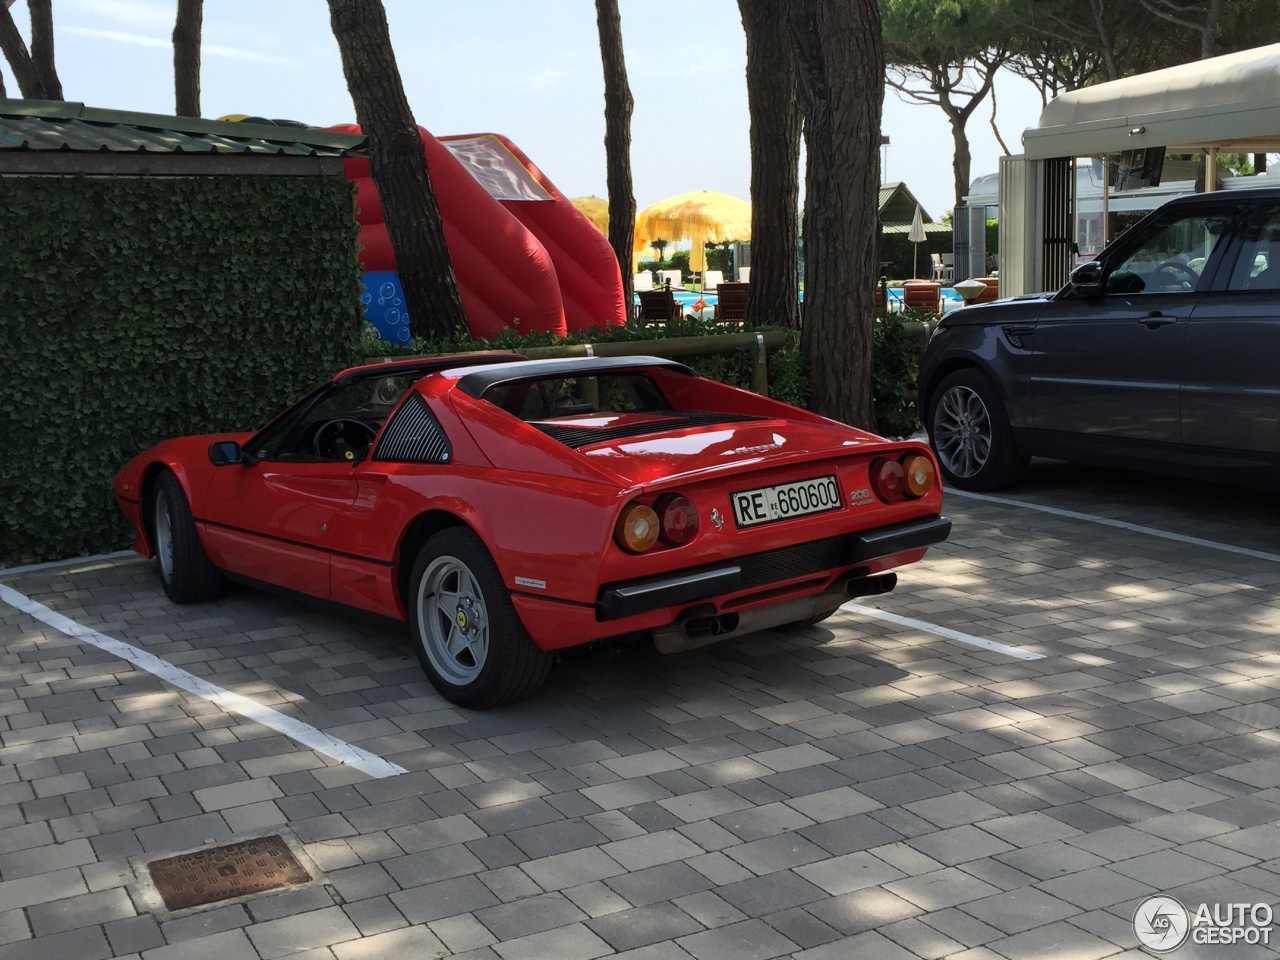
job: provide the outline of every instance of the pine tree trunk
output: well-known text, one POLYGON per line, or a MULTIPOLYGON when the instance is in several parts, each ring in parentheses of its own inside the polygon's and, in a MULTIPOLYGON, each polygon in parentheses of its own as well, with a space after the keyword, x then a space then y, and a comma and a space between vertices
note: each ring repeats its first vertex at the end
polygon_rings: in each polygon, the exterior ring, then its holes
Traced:
POLYGON ((878 233, 878 165, 884 61, 880 16, 876 0, 790 0, 787 7, 804 106, 807 159, 804 234, 805 292, 801 346, 811 372, 811 408, 820 414, 858 426, 875 429, 872 399, 872 340, 878 233))
POLYGON ((620 266, 624 299, 629 316, 632 300, 632 268, 636 210, 630 161, 631 127, 633 100, 629 87, 625 63, 620 14, 617 0, 596 0, 597 17, 605 86, 605 99, 607 184, 609 200, 609 223, 608 238, 620 266))
POLYGON ((385 11, 380 0, 329 0, 332 28, 339 45, 346 79, 362 130, 368 138, 372 179, 379 193, 405 297, 412 332, 415 337, 446 338, 468 326, 451 263, 439 207, 432 188, 422 142, 406 98, 390 40, 385 11))
POLYGON ((54 38, 51 0, 27 0, 31 21, 31 62, 40 87, 40 97, 51 100, 63 100, 63 95, 61 84, 56 71, 54 53, 54 38))
POLYGON ((203 0, 178 0, 177 14, 172 38, 174 57, 176 115, 181 116, 199 117, 201 113, 200 100, 201 35, 202 27, 203 0))
POLYGON ((958 209, 963 202, 963 198, 970 193, 971 158, 971 150, 967 135, 966 126, 967 116, 949 115, 952 130, 954 151, 953 157, 954 197, 954 209, 958 209))
POLYGON ((779 325, 798 330, 800 321, 797 260, 798 254, 799 150, 802 120, 799 102, 794 52, 790 44, 778 40, 787 36, 785 0, 738 0, 747 42, 747 90, 750 113, 751 185, 752 216, 751 275, 745 318, 749 325, 779 325))
POLYGON ((40 78, 35 69, 24 40, 16 25, 9 7, 0 0, 0 49, 13 72, 21 97, 31 99, 44 99, 44 93, 40 78))

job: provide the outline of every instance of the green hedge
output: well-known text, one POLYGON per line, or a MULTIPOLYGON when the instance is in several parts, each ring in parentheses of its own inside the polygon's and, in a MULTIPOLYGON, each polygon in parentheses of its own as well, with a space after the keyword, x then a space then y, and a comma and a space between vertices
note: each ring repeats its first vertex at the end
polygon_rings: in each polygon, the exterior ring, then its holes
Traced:
POLYGON ((360 307, 351 186, 343 177, 96 178, 6 177, 0 187, 0 265, 6 294, 0 329, 6 372, 0 383, 0 431, 6 453, 0 461, 0 566, 117 549, 129 540, 114 504, 111 479, 128 458, 160 439, 185 434, 252 428, 306 389, 359 358, 360 307))

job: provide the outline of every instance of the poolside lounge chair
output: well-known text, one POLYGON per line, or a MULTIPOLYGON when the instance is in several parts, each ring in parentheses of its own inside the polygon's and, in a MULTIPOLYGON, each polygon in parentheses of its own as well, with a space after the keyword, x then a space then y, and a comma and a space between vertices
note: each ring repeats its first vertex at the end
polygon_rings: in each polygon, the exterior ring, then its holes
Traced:
POLYGON ((718 270, 708 270, 704 272, 703 287, 704 292, 716 290, 720 284, 724 282, 723 272, 718 270))
POLYGON ((744 283, 748 283, 750 280, 751 267, 740 267, 738 270, 738 282, 744 283))
POLYGON ((637 291, 640 303, 639 314, 639 320, 647 322, 657 322, 664 323, 670 320, 680 319, 682 315, 681 307, 669 290, 637 291))
POLYGON ((940 316, 942 311, 941 300, 941 283, 922 281, 908 281, 903 288, 903 310, 922 309, 930 311, 940 316))
POLYGON ((658 271, 660 279, 661 286, 666 287, 669 283, 670 289, 683 289, 683 278, 680 270, 676 269, 658 271))
POLYGON ((745 319, 747 296, 749 287, 749 283, 735 283, 723 282, 718 286, 717 293, 718 300, 716 308, 715 319, 719 321, 736 321, 740 322, 745 319))
POLYGON ((972 304, 983 303, 993 301, 999 298, 999 278, 991 277, 974 278, 985 284, 986 288, 979 296, 969 302, 972 304))
POLYGON ((654 289, 653 280, 653 275, 648 271, 643 271, 633 275, 633 292, 649 291, 654 289))

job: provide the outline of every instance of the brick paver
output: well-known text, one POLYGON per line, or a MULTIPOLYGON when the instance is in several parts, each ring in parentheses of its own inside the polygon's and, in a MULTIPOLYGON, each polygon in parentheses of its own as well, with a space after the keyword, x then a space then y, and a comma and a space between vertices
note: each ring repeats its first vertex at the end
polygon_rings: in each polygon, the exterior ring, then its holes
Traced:
MULTIPOLYGON (((629 960, 895 958, 1141 957, 1129 921, 1143 897, 1165 892, 1187 903, 1280 899, 1280 564, 961 496, 949 499, 954 539, 902 574, 899 591, 866 604, 1045 655, 1027 662, 873 619, 843 613, 819 628, 769 633, 667 659, 641 649, 566 658, 534 699, 485 713, 458 710, 433 692, 401 634, 243 589, 191 608, 169 605, 148 565, 132 559, 84 562, 0 578, 2 582, 63 614, 406 767, 406 775, 377 781, 0 605, 0 960, 62 956, 156 960, 466 956, 494 960, 620 956, 629 960), (133 868, 145 859, 284 828, 323 872, 323 884, 186 914, 154 913, 138 892, 133 868)), ((1273 508, 1249 494, 1040 465, 1033 484, 1009 496, 1270 552, 1275 546, 1273 508)), ((1179 956, 1262 957, 1256 949, 1185 947, 1179 956)))

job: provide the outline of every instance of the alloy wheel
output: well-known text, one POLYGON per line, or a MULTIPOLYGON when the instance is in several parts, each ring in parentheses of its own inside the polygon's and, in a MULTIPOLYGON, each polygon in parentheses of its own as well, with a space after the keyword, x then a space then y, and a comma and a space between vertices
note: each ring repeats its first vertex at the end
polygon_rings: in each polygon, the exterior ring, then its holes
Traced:
POLYGON ((980 472, 990 458, 992 442, 992 422, 986 406, 979 394, 967 386, 957 385, 947 390, 941 398, 934 415, 933 438, 935 449, 944 467, 956 477, 969 478, 980 472))
POLYGON ((168 498, 161 492, 155 497, 154 532, 155 550, 163 580, 167 583, 172 581, 174 570, 174 551, 172 527, 168 498))
POLYGON ((454 685, 463 686, 474 680, 484 667, 489 649, 489 616, 483 594, 473 573, 462 560, 449 556, 439 556, 431 562, 421 579, 416 601, 423 648, 432 665, 442 678, 454 685))

